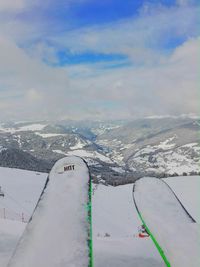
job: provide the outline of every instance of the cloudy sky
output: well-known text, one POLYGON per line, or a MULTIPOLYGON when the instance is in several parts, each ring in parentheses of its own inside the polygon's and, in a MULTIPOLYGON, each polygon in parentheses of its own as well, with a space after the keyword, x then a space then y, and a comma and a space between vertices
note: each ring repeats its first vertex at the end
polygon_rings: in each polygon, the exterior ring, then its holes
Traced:
POLYGON ((200 90, 200 61, 200 0, 90 0, 14 0, 0 0, 0 120, 30 120, 53 119, 112 119, 133 118, 152 116, 191 114, 198 114, 198 105, 200 90))

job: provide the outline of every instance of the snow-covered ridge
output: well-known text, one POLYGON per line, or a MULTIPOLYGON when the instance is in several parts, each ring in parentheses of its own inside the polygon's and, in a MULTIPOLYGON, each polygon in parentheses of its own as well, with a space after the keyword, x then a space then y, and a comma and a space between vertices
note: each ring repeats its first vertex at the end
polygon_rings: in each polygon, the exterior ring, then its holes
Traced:
POLYGON ((6 151, 6 148, 1 146, 0 147, 0 152, 4 151, 5 149, 6 151))
POLYGON ((70 149, 73 150, 81 149, 85 146, 89 144, 91 142, 85 142, 87 141, 83 142, 85 141, 78 139, 78 141, 76 137, 76 139, 77 143, 73 146, 70 146, 70 149))
POLYGON ((46 125, 47 124, 34 123, 33 124, 29 124, 24 126, 17 126, 17 124, 15 128, 12 127, 12 128, 3 127, 5 126, 1 124, 0 127, 0 131, 4 132, 13 133, 23 131, 40 131, 44 129, 46 125))
POLYGON ((67 134, 63 134, 49 133, 45 133, 35 132, 35 134, 40 136, 44 138, 55 137, 60 136, 64 136, 67 134))

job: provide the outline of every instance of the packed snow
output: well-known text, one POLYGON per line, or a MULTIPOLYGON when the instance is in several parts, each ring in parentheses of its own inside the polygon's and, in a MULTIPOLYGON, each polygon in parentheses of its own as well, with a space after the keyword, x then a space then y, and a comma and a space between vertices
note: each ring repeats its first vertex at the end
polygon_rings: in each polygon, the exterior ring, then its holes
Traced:
MULTIPOLYGON (((141 223, 133 203, 132 194, 133 184, 125 185, 116 187, 93 184, 93 235, 94 257, 94 267, 164 267, 165 265, 150 238, 138 238, 138 228, 141 223)), ((25 216, 27 210, 28 218, 32 213, 40 194, 43 189, 47 175, 33 172, 4 168, 0 168, 0 185, 5 193, 5 198, 0 198, 0 202, 5 204, 18 214, 24 212, 25 216)), ((172 177, 165 180, 173 189, 181 201, 195 220, 199 223, 199 190, 200 176, 186 176, 184 177, 172 177)), ((24 230, 26 223, 22 222, 20 215, 17 220, 12 218, 0 219, 0 266, 5 267, 15 248, 18 241, 24 230)), ((62 243, 66 241, 67 230, 61 231, 59 227, 56 228, 61 236, 58 245, 54 247, 53 256, 62 243)), ((70 194, 68 201, 63 201, 62 204, 56 202, 51 204, 60 210, 72 202, 70 194)), ((47 238, 45 244, 51 244, 54 237, 52 233, 47 233, 47 238)), ((184 244, 190 241, 187 234, 182 234, 182 230, 186 230, 181 228, 180 232, 184 239, 184 244)), ((49 252, 43 255, 48 257, 53 253, 49 252)), ((77 183, 73 184, 70 188, 77 187, 77 183)), ((172 226, 174 230, 176 237, 176 227, 172 226)), ((74 210, 66 213, 73 214, 74 210)), ((195 233, 194 228, 190 233, 195 233)), ((63 176, 60 173, 59 179, 63 176)), ((32 266, 29 263, 26 267, 32 266)), ((67 220, 71 220, 68 215, 67 220)), ((35 246, 39 250, 38 245, 35 246)), ((47 267, 43 264, 42 267, 47 267)), ((18 266, 23 267, 23 265, 18 266)))
POLYGON ((88 247, 87 243, 88 235, 88 229, 89 225, 87 220, 88 212, 85 206, 88 200, 88 190, 89 172, 87 167, 83 160, 77 157, 68 157, 60 160, 56 163, 50 173, 48 185, 46 188, 29 224, 28 225, 18 245, 14 255, 8 265, 14 267, 60 267, 64 266, 73 267, 88 267, 88 247))
MULTIPOLYGON (((192 220, 192 219, 183 208, 169 187, 161 180, 154 178, 150 178, 143 178, 137 181, 134 188, 134 198, 139 211, 149 229, 163 250, 171 266, 182 267, 198 267, 200 263, 199 251, 200 245, 200 230, 199 225, 192 220)), ((198 205, 197 203, 193 204, 194 205, 198 205)))
POLYGON ((6 219, 0 219, 0 266, 2 267, 6 267, 8 262, 16 247, 20 237, 22 234, 26 226, 26 224, 19 221, 15 221, 6 219))
POLYGON ((199 192, 200 186, 200 176, 178 176, 180 177, 175 177, 165 178, 164 180, 173 190, 181 201, 183 205, 189 212, 194 219, 199 223, 200 223, 200 196, 199 192))
POLYGON ((0 197, 0 266, 3 267, 7 266, 8 261, 12 254, 21 235, 25 228, 26 224, 30 217, 35 207, 47 177, 47 174, 16 169, 4 168, 0 167, 0 183, 1 189, 4 194, 4 197, 0 197))
POLYGON ((0 197, 0 218, 5 218, 6 219, 13 220, 22 221, 22 215, 23 213, 24 220, 28 221, 34 209, 39 197, 41 193, 41 189, 44 185, 47 175, 46 173, 42 173, 30 171, 0 167, 0 184, 1 188, 4 193, 4 197, 0 197))
POLYGON ((94 267, 163 267, 165 266, 160 256, 150 238, 139 238, 138 233, 138 227, 142 224, 138 217, 136 210, 133 203, 132 192, 133 184, 125 185, 116 187, 100 185, 93 187, 93 230, 94 260, 94 267))

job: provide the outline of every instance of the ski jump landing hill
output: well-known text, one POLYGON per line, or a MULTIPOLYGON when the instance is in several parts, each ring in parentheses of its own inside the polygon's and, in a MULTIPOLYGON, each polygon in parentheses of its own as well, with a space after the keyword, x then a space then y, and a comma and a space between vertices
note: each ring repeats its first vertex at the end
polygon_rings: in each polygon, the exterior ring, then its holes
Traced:
POLYGON ((65 266, 72 267, 86 267, 91 266, 89 254, 90 254, 88 243, 90 228, 88 217, 88 204, 90 200, 89 190, 90 188, 90 177, 88 168, 85 162, 79 157, 70 156, 59 160, 54 166, 49 175, 46 185, 31 219, 19 243, 15 252, 8 265, 10 267, 61 267, 65 266))
POLYGON ((133 195, 136 208, 142 221, 154 242, 165 262, 168 267, 200 267, 200 258, 199 254, 200 250, 200 233, 199 226, 186 210, 168 185, 162 180, 154 178, 142 178, 135 183, 133 191, 133 195))

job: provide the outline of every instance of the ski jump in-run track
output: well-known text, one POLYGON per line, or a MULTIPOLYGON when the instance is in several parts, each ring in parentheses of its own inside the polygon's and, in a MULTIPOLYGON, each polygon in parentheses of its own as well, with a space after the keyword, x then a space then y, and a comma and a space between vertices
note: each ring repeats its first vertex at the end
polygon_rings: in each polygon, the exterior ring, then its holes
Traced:
POLYGON ((62 159, 57 162, 52 169, 47 180, 45 187, 30 221, 27 226, 25 231, 8 265, 10 267, 93 267, 92 242, 91 209, 91 181, 88 167, 84 160, 78 157, 70 156, 62 159))
POLYGON ((200 267, 200 231, 199 225, 186 210, 171 188, 161 179, 153 178, 141 178, 134 184, 133 193, 133 197, 136 208, 140 218, 149 235, 150 235, 165 263, 169 267, 200 267))

